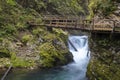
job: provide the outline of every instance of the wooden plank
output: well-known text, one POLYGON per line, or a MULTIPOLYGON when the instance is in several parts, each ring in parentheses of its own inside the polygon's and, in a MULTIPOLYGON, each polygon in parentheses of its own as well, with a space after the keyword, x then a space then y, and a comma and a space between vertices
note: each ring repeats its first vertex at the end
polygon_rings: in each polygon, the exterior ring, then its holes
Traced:
POLYGON ((104 19, 105 21, 109 21, 111 23, 112 21, 114 25, 111 27, 111 25, 107 23, 105 24, 106 23, 96 24, 94 22, 94 18, 92 21, 88 20, 85 20, 85 18, 76 16, 62 16, 54 15, 56 16, 52 15, 50 16, 51 15, 45 16, 44 20, 45 20, 46 23, 47 21, 51 23, 48 23, 45 25, 53 27, 69 28, 74 28, 72 29, 76 28, 74 29, 78 28, 77 29, 92 30, 90 31, 94 30, 101 31, 114 31, 116 29, 115 26, 115 21, 113 20, 108 19, 104 19), (92 26, 91 24, 92 22, 92 26))

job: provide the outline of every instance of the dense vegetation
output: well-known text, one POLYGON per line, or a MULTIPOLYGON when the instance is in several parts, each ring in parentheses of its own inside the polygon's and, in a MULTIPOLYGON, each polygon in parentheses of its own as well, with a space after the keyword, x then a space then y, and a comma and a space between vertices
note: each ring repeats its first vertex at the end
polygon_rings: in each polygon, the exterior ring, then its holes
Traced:
MULTIPOLYGON (((95 42, 91 42, 95 45, 91 46, 92 53, 93 51, 92 55, 92 59, 88 67, 88 71, 87 73, 90 77, 89 76, 90 80, 96 80, 94 79, 100 80, 104 80, 102 79, 109 80, 119 80, 120 76, 119 73, 120 75, 120 64, 119 66, 120 61, 119 56, 120 58, 120 47, 119 49, 120 45, 120 38, 119 38, 112 40, 108 38, 110 37, 105 37, 109 35, 107 35, 101 36, 103 35, 97 35, 99 36, 95 38, 94 36, 93 41, 95 42)), ((117 36, 119 36, 118 34, 117 36)))
POLYGON ((89 5, 88 5, 90 13, 90 17, 94 17, 96 15, 103 16, 106 17, 104 16, 109 16, 111 14, 117 9, 117 5, 115 4, 118 2, 111 0, 90 0, 89 5))
POLYGON ((32 27, 27 24, 28 21, 33 21, 36 23, 42 23, 41 17, 44 11, 43 9, 43 11, 40 9, 45 7, 45 2, 43 5, 43 1, 39 0, 33 0, 33 2, 32 3, 27 0, 20 1, 18 0, 4 0, 6 1, 1 0, 0 3, 0 67, 5 67, 11 65, 9 64, 13 64, 14 67, 29 67, 33 66, 50 67, 54 66, 63 65, 71 61, 72 61, 72 56, 69 55, 71 55, 67 48, 66 43, 67 37, 67 33, 63 32, 64 31, 57 29, 59 30, 54 29, 53 32, 49 32, 44 26, 35 26, 37 27, 32 26, 32 27), (69 60, 66 58, 64 57, 68 57, 69 59, 69 60), (57 44, 58 44, 58 46, 54 45, 57 44), (41 12, 38 11, 41 10, 41 12), (64 48, 64 52, 63 50, 64 48), (70 58, 71 56, 71 60, 70 58), (59 50, 61 51, 58 51, 59 50), (53 52, 55 53, 52 53, 53 52))
MULTIPOLYGON (((117 16, 113 13, 117 10, 118 4, 119 2, 120 4, 120 0, 30 0, 0 0, 0 67, 4 67, 8 66, 12 63, 14 67, 28 67, 35 66, 50 67, 62 65, 66 64, 73 60, 70 58, 72 58, 71 54, 68 50, 66 44, 68 33, 67 33, 60 29, 55 29, 51 32, 47 31, 45 27, 43 26, 32 26, 32 27, 27 24, 28 21, 33 21, 36 23, 43 24, 42 20, 42 16, 45 15, 51 14, 56 15, 64 15, 87 16, 88 19, 90 19, 97 17, 109 18, 111 15, 115 15, 116 17, 120 17, 120 16, 117 16)), ((94 53, 94 58, 91 62, 88 69, 88 77, 89 75, 91 80, 97 79, 98 80, 104 80, 102 79, 109 80, 119 80, 120 67, 118 62, 119 62, 120 53, 118 48, 120 44, 119 40, 117 41, 115 40, 113 44, 107 39, 101 39, 103 40, 98 39, 93 45, 94 45, 98 44, 92 48, 94 53), (118 50, 118 51, 115 52, 117 55, 114 54, 114 50, 111 49, 114 49, 110 47, 111 45, 118 50), (114 55, 114 59, 113 58, 114 55)))

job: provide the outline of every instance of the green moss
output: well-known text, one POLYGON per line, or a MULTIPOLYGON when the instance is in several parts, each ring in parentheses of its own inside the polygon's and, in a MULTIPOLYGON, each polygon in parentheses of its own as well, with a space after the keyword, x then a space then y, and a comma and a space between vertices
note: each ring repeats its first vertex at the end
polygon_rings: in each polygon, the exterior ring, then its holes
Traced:
POLYGON ((23 45, 24 43, 26 45, 27 42, 31 39, 31 35, 24 35, 22 38, 23 45))
POLYGON ((109 80, 119 80, 120 75, 119 77, 118 73, 120 73, 120 69, 119 66, 115 65, 116 64, 111 64, 111 66, 107 65, 102 62, 99 61, 99 60, 95 60, 91 62, 88 67, 88 72, 87 73, 90 77, 89 76, 90 80, 96 80, 94 79, 100 80, 104 80, 102 79, 109 80))
POLYGON ((40 48, 40 52, 41 62, 42 63, 44 67, 50 67, 62 64, 65 64, 66 62, 65 55, 70 52, 68 51, 67 47, 65 47, 64 43, 60 38, 55 36, 56 35, 50 34, 44 37, 44 38, 50 41, 46 42, 40 46, 39 50, 40 48), (57 43, 59 44, 56 44, 57 43))
MULTIPOLYGON (((40 57, 41 64, 45 67, 51 67, 65 64, 67 61, 66 56, 69 55, 69 52, 65 44, 65 43, 67 40, 67 35, 63 30, 59 29, 54 30, 52 33, 48 32, 44 26, 38 26, 36 27, 28 25, 27 22, 33 22, 36 24, 41 24, 42 22, 42 15, 35 11, 42 11, 40 10, 47 7, 45 6, 49 4, 44 4, 44 2, 42 1, 33 0, 32 2, 26 1, 23 3, 24 1, 21 2, 20 0, 14 1, 16 0, 4 0, 6 1, 0 0, 0 54, 3 53, 1 54, 9 55, 8 59, 12 59, 10 60, 14 67, 25 67, 29 66, 34 65, 34 61, 29 57, 24 56, 24 59, 18 56, 16 56, 15 52, 20 52, 21 55, 23 50, 24 53, 24 49, 20 50, 22 49, 20 48, 31 49, 31 47, 35 47, 30 51, 36 51, 37 53, 37 48, 40 52, 40 57), (22 42, 26 45, 22 45, 21 43, 22 42), (27 43, 29 43, 29 46, 26 46, 27 43), (40 39, 43 41, 38 41, 38 39, 40 39), (29 60, 25 60, 29 58, 31 59, 29 60), (17 43, 20 43, 20 45, 18 44, 17 46, 17 43), (26 4, 29 3, 30 5, 26 4), (34 40, 33 38, 34 36, 34 40)), ((69 5, 77 9, 74 11, 78 11, 80 12, 82 8, 76 6, 81 6, 75 1, 69 1, 71 2, 69 5), (72 3, 73 2, 73 5, 72 3)), ((33 54, 29 56, 34 56, 33 54)))
POLYGON ((63 0, 65 1, 61 0, 56 0, 58 1, 54 0, 49 0, 49 2, 47 8, 49 8, 48 11, 50 9, 51 10, 50 13, 52 10, 52 13, 55 13, 55 12, 60 14, 65 15, 75 15, 84 14, 85 12, 84 8, 86 5, 86 3, 81 0, 77 1, 78 0, 63 0), (48 7, 51 6, 51 8, 48 7), (82 3, 82 4, 81 5, 81 3, 82 3), (53 12, 53 11, 54 11, 54 12, 53 12))
POLYGON ((32 32, 33 34, 38 36, 41 35, 42 35, 42 36, 46 34, 46 31, 43 29, 38 27, 38 28, 33 29, 32 32))
POLYGON ((3 48, 1 49, 0 50, 0 57, 10 57, 10 51, 8 49, 4 48, 3 48))
POLYGON ((3 57, 5 58, 0 58, 0 68, 3 67, 1 68, 5 67, 8 67, 10 64, 10 59, 8 58, 3 57))
POLYGON ((57 50, 52 44, 53 43, 48 42, 46 43, 44 43, 44 44, 40 46, 40 52, 41 64, 45 67, 52 67, 58 64, 64 64, 65 60, 65 58, 63 54, 65 51, 64 52, 62 51, 57 50), (58 63, 56 63, 56 60, 58 60, 58 63))
POLYGON ((11 5, 16 5, 16 4, 15 0, 6 0, 7 3, 11 5))
POLYGON ((114 12, 117 8, 115 4, 114 5, 114 1, 110 0, 90 0, 89 2, 88 9, 89 7, 89 12, 90 14, 88 18, 89 19, 93 18, 94 16, 99 14, 99 15, 103 16, 107 16, 114 12))
POLYGON ((25 60, 20 58, 17 58, 13 61, 12 59, 12 63, 14 67, 30 67, 34 65, 34 61, 30 60, 25 60))
POLYGON ((14 67, 30 67, 34 65, 34 61, 32 60, 26 60, 22 58, 20 58, 16 56, 16 53, 12 52, 11 55, 11 63, 13 66, 14 67))
POLYGON ((56 35, 57 36, 61 38, 63 42, 64 41, 66 43, 67 43, 68 37, 68 33, 64 31, 61 29, 56 29, 54 28, 53 30, 56 35))
POLYGON ((9 59, 10 55, 10 50, 11 52, 10 46, 11 48, 10 44, 11 42, 6 39, 2 38, 0 38, 0 56, 1 58, 6 57, 8 57, 9 59))
POLYGON ((110 42, 112 41, 108 41, 110 40, 105 38, 103 40, 100 36, 101 39, 97 39, 93 41, 96 42, 96 46, 92 47, 92 50, 96 53, 92 55, 95 57, 92 57, 91 62, 90 62, 88 67, 88 71, 87 73, 90 79, 91 80, 96 80, 94 79, 99 80, 119 80, 120 78, 120 76, 117 74, 120 73, 120 67, 118 58, 120 57, 119 53, 117 53, 115 49, 117 49, 119 42, 119 40, 115 39, 117 40, 110 42))

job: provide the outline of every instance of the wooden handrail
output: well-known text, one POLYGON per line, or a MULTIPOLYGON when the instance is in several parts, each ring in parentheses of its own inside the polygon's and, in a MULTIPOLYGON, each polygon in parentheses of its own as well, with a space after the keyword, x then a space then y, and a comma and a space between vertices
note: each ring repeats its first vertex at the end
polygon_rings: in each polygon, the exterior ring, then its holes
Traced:
MULTIPOLYGON (((43 19, 45 26, 53 27, 60 28, 70 28, 75 29, 88 30, 95 31, 93 30, 98 31, 109 31, 114 32, 116 28, 116 22, 114 21, 116 20, 108 19, 104 19, 102 20, 104 21, 100 20, 102 22, 98 23, 100 22, 95 23, 96 20, 92 19, 93 20, 88 20, 83 17, 77 16, 66 16, 52 15, 45 15, 43 18, 43 19), (103 23, 106 21, 107 21, 107 23, 103 23)), ((31 25, 38 26, 36 25, 32 22, 32 23, 29 24, 31 25)), ((120 27, 117 27, 118 28, 120 28, 120 27)))

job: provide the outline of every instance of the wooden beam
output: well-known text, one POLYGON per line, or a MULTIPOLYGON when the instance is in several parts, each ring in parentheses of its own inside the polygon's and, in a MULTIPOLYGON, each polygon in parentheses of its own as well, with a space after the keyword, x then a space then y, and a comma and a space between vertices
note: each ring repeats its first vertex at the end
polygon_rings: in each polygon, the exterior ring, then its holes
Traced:
MULTIPOLYGON (((94 19, 92 21, 88 20, 86 20, 86 19, 82 17, 70 16, 65 16, 51 15, 46 15, 43 19, 45 23, 45 27, 46 26, 50 28, 50 27, 53 28, 51 27, 60 28, 65 28, 70 29, 68 28, 73 29, 78 29, 90 31, 107 31, 116 32, 118 31, 115 31, 116 26, 115 21, 116 20, 105 19, 105 21, 108 21, 113 22, 113 27, 107 23, 95 24, 94 19)), ((36 24, 33 22, 29 22, 30 25, 37 26, 41 24, 36 24)), ((120 32, 119 30, 118 33, 119 32, 120 32)))

